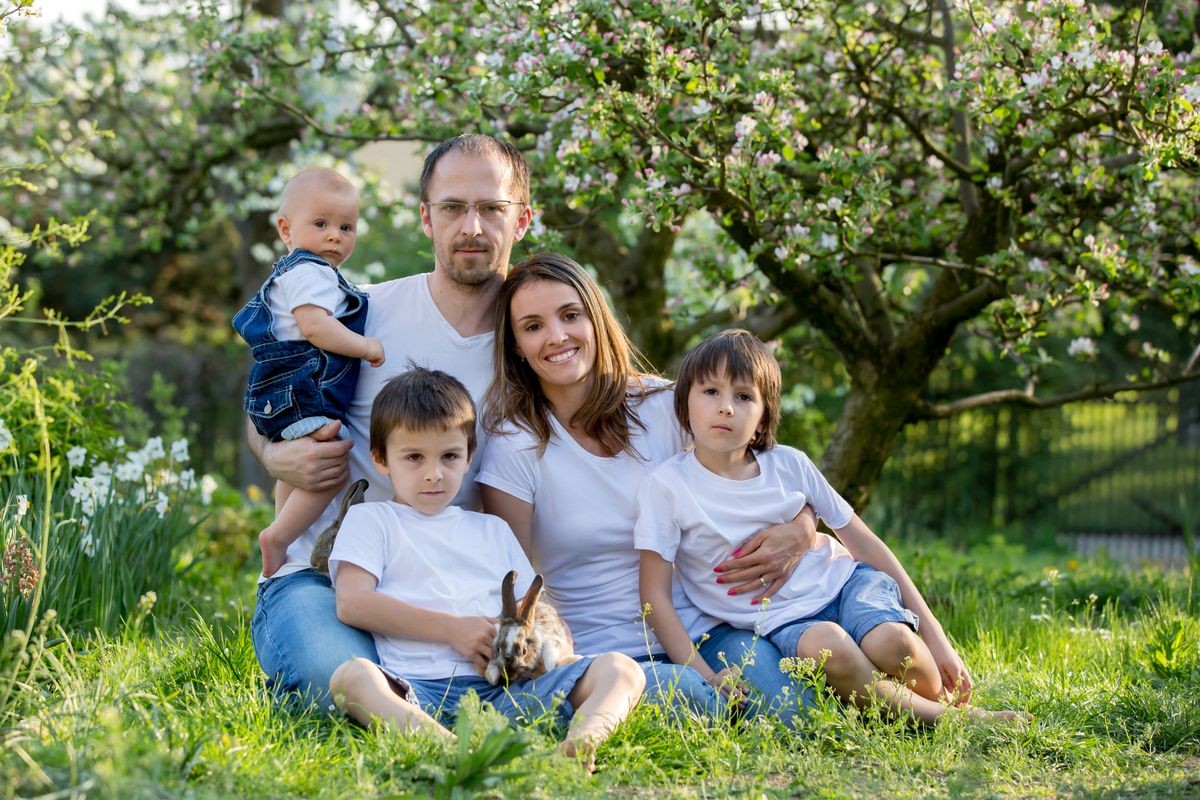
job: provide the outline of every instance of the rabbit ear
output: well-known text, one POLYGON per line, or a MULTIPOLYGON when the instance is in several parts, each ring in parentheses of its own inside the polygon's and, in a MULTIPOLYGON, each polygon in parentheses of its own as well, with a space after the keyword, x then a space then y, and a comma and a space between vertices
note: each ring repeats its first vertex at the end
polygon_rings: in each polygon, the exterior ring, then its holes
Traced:
POLYGON ((515 570, 507 573, 502 582, 502 604, 501 619, 512 619, 517 617, 516 602, 514 594, 514 587, 517 574, 515 570))
POLYGON ((519 618, 523 623, 529 620, 533 609, 537 602, 543 588, 543 575, 537 574, 531 584, 523 602, 519 618))

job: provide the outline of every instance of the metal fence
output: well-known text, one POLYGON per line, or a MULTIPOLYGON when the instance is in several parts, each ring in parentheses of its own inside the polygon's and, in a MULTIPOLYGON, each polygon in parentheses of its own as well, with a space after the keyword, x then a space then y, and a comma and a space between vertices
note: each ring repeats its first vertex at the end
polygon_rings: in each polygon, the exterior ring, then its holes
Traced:
POLYGON ((949 419, 921 423, 908 427, 887 465, 871 509, 893 531, 952 531, 970 527, 1013 525, 1047 529, 1061 535, 1121 535, 1182 537, 1185 531, 1200 535, 1200 386, 1195 384, 1151 394, 1130 394, 1107 400, 1086 401, 1048 410, 1001 407, 974 411, 949 419))

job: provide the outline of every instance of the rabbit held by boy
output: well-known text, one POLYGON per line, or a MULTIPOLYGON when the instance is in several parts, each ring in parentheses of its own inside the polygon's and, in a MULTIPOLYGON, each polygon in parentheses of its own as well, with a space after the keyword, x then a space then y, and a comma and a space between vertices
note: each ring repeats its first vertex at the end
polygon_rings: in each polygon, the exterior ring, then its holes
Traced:
POLYGON ((517 574, 515 570, 509 572, 502 581, 502 610, 497 629, 492 658, 483 676, 492 685, 537 677, 555 668, 578 660, 580 656, 574 653, 573 641, 569 629, 549 603, 538 602, 544 585, 541 574, 536 575, 518 611, 514 590, 517 574))
POLYGON ((328 573, 328 560, 341 525, 350 507, 363 502, 365 493, 369 483, 363 479, 359 479, 352 484, 345 493, 341 502, 338 515, 334 521, 320 536, 310 555, 310 563, 312 567, 321 572, 328 573))

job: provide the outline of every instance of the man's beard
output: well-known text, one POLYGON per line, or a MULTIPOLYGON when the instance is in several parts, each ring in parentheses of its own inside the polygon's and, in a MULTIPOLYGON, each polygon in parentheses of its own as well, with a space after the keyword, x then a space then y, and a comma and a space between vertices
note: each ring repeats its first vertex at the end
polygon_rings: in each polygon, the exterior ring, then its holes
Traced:
POLYGON ((503 278, 503 270, 498 268, 497 255, 490 243, 480 237, 474 240, 457 242, 449 252, 443 264, 447 278, 464 287, 477 287, 503 278), (458 249, 463 247, 482 250, 484 254, 465 257, 459 256, 458 249))

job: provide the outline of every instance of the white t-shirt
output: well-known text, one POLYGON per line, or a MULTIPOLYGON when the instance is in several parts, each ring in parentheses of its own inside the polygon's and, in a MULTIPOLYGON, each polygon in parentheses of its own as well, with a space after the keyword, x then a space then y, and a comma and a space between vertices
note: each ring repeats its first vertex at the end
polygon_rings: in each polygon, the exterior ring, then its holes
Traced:
POLYGON ((766 605, 751 605, 752 594, 733 596, 712 581, 713 568, 730 557, 732 549, 765 527, 791 521, 807 503, 830 528, 842 528, 853 519, 853 508, 836 492, 804 452, 781 444, 756 456, 761 474, 743 482, 722 477, 705 468, 692 452, 682 453, 665 462, 644 479, 637 492, 638 517, 634 536, 637 549, 654 551, 673 564, 689 598, 704 611, 736 627, 766 634, 783 624, 812 615, 836 597, 856 566, 849 551, 834 538, 819 533, 814 548, 804 554, 790 579, 766 605))
POLYGON ((339 284, 337 271, 332 267, 313 261, 303 261, 273 280, 268 293, 268 303, 272 318, 272 331, 276 339, 282 341, 296 341, 305 339, 296 322, 293 311, 300 306, 311 304, 329 311, 334 317, 340 317, 348 308, 348 297, 339 284))
MULTIPOLYGON (((386 379, 409 370, 409 363, 444 371, 459 379, 469 391, 476 404, 480 404, 492 377, 492 332, 470 337, 462 337, 438 310, 429 291, 426 273, 364 287, 369 296, 365 335, 379 339, 385 349, 386 363, 378 369, 362 364, 356 389, 344 421, 346 430, 355 444, 350 454, 351 479, 366 478, 369 483, 366 500, 390 500, 394 494, 388 480, 379 474, 370 461, 369 438, 370 409, 373 401, 386 379)), ((320 519, 289 547, 285 565, 272 577, 280 577, 310 567, 309 558, 318 536, 335 520, 341 497, 332 502, 320 519)), ((477 449, 454 504, 471 509, 479 508, 479 494, 474 478, 486 436, 477 426, 477 449)))
MULTIPOLYGON (((680 451, 683 439, 673 411, 673 393, 667 389, 649 396, 635 408, 647 430, 634 429, 632 441, 640 459, 623 453, 611 458, 594 455, 582 448, 552 416, 552 434, 544 455, 538 459, 535 437, 510 425, 502 435, 492 436, 484 450, 478 481, 533 505, 531 560, 544 576, 550 600, 571 629, 577 651, 584 654, 614 651, 636 656, 662 650, 642 620, 639 590, 639 556, 634 548, 635 490, 641 480, 652 468, 680 451)), ((684 624, 694 639, 719 623, 696 610, 681 592, 676 590, 676 604, 684 624)))
MULTIPOLYGON (((376 591, 427 609, 456 615, 498 617, 502 608, 501 583, 508 570, 517 570, 516 597, 525 595, 535 573, 506 523, 497 517, 450 506, 431 517, 403 504, 387 501, 360 504, 349 510, 330 557, 330 576, 334 581, 342 563, 353 563, 378 578, 376 591)), ((394 674, 420 679, 479 675, 472 663, 447 644, 404 639, 374 633, 381 666, 394 674)))

